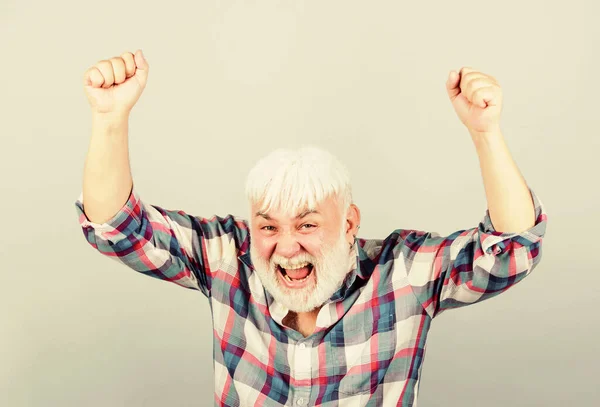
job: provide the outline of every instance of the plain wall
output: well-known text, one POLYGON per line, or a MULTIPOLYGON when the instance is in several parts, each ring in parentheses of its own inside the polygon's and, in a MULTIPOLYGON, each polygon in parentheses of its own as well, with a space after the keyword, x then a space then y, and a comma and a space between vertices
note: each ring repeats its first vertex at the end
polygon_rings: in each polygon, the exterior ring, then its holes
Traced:
POLYGON ((81 85, 84 71, 99 60, 142 47, 151 67, 148 85, 130 119, 130 154, 134 183, 145 202, 202 216, 247 213, 243 189, 246 174, 257 160, 275 148, 314 144, 332 151, 350 168, 356 201, 362 212, 361 237, 383 238, 396 228, 412 228, 447 233, 476 226, 485 214, 486 201, 475 148, 447 98, 445 83, 449 71, 467 65, 496 77, 504 89, 503 132, 519 168, 548 210, 549 220, 540 266, 518 286, 487 302, 445 313, 435 320, 430 334, 420 390, 419 406, 590 406, 599 404, 598 384, 600 356, 598 305, 600 277, 598 261, 600 114, 598 1, 409 2, 391 1, 235 1, 105 2, 1 0, 0 7, 0 158, 2 229, 0 248, 0 406, 207 406, 213 403, 212 341, 210 308, 203 294, 143 276, 94 251, 85 240, 78 223, 74 204, 81 191, 83 165, 90 137, 90 110, 81 85))

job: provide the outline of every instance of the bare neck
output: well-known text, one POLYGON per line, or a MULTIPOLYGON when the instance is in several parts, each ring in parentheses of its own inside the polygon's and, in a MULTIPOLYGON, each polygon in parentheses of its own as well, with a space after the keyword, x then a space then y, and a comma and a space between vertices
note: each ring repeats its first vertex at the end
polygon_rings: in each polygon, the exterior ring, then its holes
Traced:
POLYGON ((321 307, 319 307, 314 310, 307 312, 300 312, 298 313, 290 311, 282 321, 284 325, 301 333, 305 337, 310 336, 314 331, 316 327, 316 323, 317 317, 321 307))

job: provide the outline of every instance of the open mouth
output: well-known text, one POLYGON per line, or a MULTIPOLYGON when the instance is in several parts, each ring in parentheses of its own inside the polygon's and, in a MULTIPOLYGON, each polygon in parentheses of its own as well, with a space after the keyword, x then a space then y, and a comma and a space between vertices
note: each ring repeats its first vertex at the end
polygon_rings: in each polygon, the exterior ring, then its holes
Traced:
POLYGON ((277 268, 283 279, 287 282, 291 284, 300 284, 306 281, 312 274, 314 267, 310 262, 300 267, 292 269, 286 269, 277 264, 277 268))

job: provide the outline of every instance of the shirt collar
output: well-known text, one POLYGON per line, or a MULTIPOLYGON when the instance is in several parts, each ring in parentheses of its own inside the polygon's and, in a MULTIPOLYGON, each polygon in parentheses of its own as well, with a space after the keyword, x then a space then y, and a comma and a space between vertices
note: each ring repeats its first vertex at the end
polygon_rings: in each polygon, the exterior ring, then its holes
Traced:
POLYGON ((355 257, 350 271, 343 282, 340 288, 334 293, 330 299, 332 302, 344 300, 349 294, 353 292, 355 288, 362 286, 370 277, 374 269, 374 263, 368 256, 363 247, 365 242, 363 239, 356 239, 354 249, 355 257))

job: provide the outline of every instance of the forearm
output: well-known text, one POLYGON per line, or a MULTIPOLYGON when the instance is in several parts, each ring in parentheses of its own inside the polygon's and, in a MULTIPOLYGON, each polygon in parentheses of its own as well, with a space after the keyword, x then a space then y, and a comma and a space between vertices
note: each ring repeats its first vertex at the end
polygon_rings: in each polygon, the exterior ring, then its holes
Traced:
POLYGON ((83 199, 85 213, 89 220, 96 223, 103 223, 112 218, 122 207, 126 203, 132 188, 132 177, 130 169, 128 145, 128 116, 105 116, 92 114, 92 134, 84 166, 83 187, 83 199))
POLYGON ((500 129, 484 134, 470 133, 472 137, 479 159, 489 211, 493 226, 498 231, 506 233, 518 233, 528 229, 535 224, 535 210, 529 189, 510 153, 500 129))

